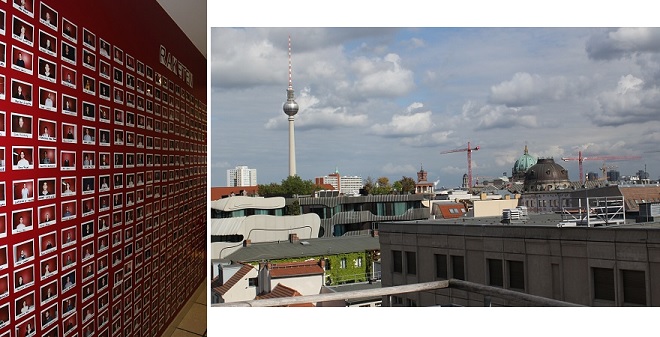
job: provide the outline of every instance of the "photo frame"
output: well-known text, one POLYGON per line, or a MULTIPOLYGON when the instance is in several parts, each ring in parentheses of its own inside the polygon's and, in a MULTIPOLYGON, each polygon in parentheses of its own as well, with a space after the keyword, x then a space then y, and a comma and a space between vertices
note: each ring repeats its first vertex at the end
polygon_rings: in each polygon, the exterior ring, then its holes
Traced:
POLYGON ((30 47, 33 47, 34 41, 34 27, 30 24, 23 20, 17 16, 13 16, 12 25, 12 38, 16 40, 25 44, 30 47))
POLYGON ((76 79, 77 79, 77 71, 64 65, 61 65, 61 84, 68 87, 75 89, 76 89, 77 85, 76 79))
POLYGON ((12 95, 11 102, 27 106, 32 106, 33 87, 31 83, 21 81, 16 79, 11 79, 11 91, 12 95))
POLYGON ((106 123, 110 123, 110 108, 107 106, 103 105, 99 105, 99 121, 102 122, 106 123))
POLYGON ((94 96, 96 95, 96 81, 93 77, 85 75, 83 75, 83 92, 94 96))
POLYGON ((24 241, 14 245, 13 248, 14 264, 14 268, 26 263, 30 262, 34 260, 34 239, 30 239, 25 241, 24 241))
POLYGON ((123 50, 115 45, 114 47, 113 45, 113 60, 118 63, 122 65, 124 64, 124 54, 123 50))
POLYGON ((78 30, 77 26, 67 19, 63 17, 62 18, 62 36, 66 39, 74 43, 74 44, 77 43, 77 36, 78 30))
POLYGON ((66 94, 62 94, 61 97, 62 103, 61 101, 62 113, 66 115, 77 116, 77 98, 66 94))
POLYGON ((58 31, 59 13, 47 5, 43 1, 40 4, 40 17, 39 21, 47 27, 53 30, 58 31))
POLYGON ((53 57, 57 57, 57 38, 45 31, 40 29, 39 32, 39 51, 53 57))
POLYGON ((86 28, 83 27, 83 46, 90 49, 90 50, 95 51, 96 49, 96 35, 86 28))
POLYGON ((109 84, 99 81, 99 98, 100 98, 104 100, 110 101, 110 88, 109 84))
MULTIPOLYGON (((39 248, 40 246, 39 256, 43 256, 53 252, 57 250, 57 231, 52 231, 47 233, 46 233, 39 236, 39 248)), ((42 276, 44 269, 42 267, 42 276)), ((55 269, 51 269, 52 272, 55 269)), ((57 266, 57 264, 54 265, 57 266)))
MULTIPOLYGON (((42 281, 47 279, 53 276, 57 275, 59 269, 58 260, 58 256, 56 254, 48 258, 42 259, 40 263, 40 280, 42 281)), ((57 278, 52 283, 55 284, 50 291, 46 290, 45 295, 42 289, 42 299, 48 300, 52 300, 53 295, 57 295, 57 278)))
POLYGON ((22 290, 34 285, 35 281, 34 265, 32 264, 22 268, 14 270, 13 274, 14 284, 14 293, 20 292, 22 290))
POLYGON ((60 167, 62 171, 72 171, 76 170, 76 152, 74 151, 66 151, 62 150, 60 153, 60 159, 61 167, 60 167))
POLYGON ((34 292, 29 292, 19 298, 16 298, 14 302, 15 312, 15 320, 17 321, 23 317, 28 315, 35 310, 35 299, 34 292))
MULTIPOLYGON (((73 269, 74 271, 78 260, 77 255, 77 251, 75 247, 74 248, 61 252, 60 255, 61 264, 60 269, 63 272, 69 269, 73 269)), ((65 278, 62 279, 63 293, 67 287, 63 286, 66 280, 65 278)), ((73 279, 72 282, 76 282, 73 279)))
MULTIPOLYGON (((77 53, 76 49, 77 48, 68 42, 63 40, 61 42, 61 60, 68 63, 72 65, 77 65, 76 53, 77 53)), ((67 36, 65 35, 63 34, 63 36, 67 36)))
POLYGON ((53 112, 57 112, 57 92, 47 88, 39 87, 39 108, 45 110, 53 112))
POLYGON ((62 216, 61 220, 64 221, 75 219, 77 215, 77 200, 72 200, 68 201, 65 201, 61 203, 61 212, 62 216))
POLYGON ((45 119, 43 118, 39 118, 38 123, 38 139, 41 140, 53 142, 57 140, 57 132, 56 128, 57 124, 54 120, 45 119))
POLYGON ((39 168, 55 168, 57 165, 57 148, 55 147, 40 146, 38 149, 39 161, 39 168))
POLYGON ((32 138, 33 130, 33 123, 32 116, 18 113, 12 112, 11 117, 11 136, 19 138, 32 138))
POLYGON ((34 180, 30 179, 26 180, 17 180, 13 181, 13 204, 16 205, 30 202, 34 201, 34 180))
POLYGON ((62 176, 60 185, 61 191, 61 196, 63 197, 76 195, 76 189, 77 191, 76 184, 76 177, 63 177, 62 176))
POLYGON ((93 52, 83 48, 83 65, 84 67, 93 71, 96 71, 96 56, 93 52))

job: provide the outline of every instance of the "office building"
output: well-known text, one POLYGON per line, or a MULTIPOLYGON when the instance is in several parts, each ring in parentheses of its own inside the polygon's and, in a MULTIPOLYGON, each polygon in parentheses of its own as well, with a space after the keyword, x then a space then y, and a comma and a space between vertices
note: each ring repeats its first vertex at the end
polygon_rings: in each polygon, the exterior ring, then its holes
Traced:
POLYGON ((248 168, 248 166, 237 166, 233 169, 227 169, 227 187, 242 187, 257 186, 257 170, 248 168))

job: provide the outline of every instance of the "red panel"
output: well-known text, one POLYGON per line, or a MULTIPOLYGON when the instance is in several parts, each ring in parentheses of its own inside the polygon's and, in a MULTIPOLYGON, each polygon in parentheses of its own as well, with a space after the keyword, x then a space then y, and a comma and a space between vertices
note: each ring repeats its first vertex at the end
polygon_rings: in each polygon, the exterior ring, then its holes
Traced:
POLYGON ((120 0, 110 1, 0 0, 0 189, 0 334, 46 336, 82 336, 92 331, 98 336, 160 336, 206 275, 206 60, 155 0, 120 0), (176 60, 175 72, 160 62, 162 51, 166 61, 176 60))

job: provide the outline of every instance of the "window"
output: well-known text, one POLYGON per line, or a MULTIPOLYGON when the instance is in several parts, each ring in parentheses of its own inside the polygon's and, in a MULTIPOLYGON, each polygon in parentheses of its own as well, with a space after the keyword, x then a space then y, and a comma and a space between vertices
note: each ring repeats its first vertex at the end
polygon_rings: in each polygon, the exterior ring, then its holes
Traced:
POLYGON ((406 306, 409 307, 416 307, 417 305, 416 306, 416 301, 410 299, 406 299, 406 306))
POLYGON ((525 288, 524 283, 524 265, 522 261, 508 261, 509 277, 509 288, 515 289, 519 289, 524 291, 525 288))
POLYGON ((448 272, 447 263, 447 256, 443 254, 435 254, 436 277, 436 278, 441 279, 447 279, 448 277, 447 270, 448 272))
POLYGON ((397 273, 401 273, 403 272, 402 263, 402 252, 400 251, 394 251, 392 252, 393 256, 393 271, 397 273))
POLYGON ((416 275, 416 253, 414 252, 406 252, 406 265, 407 273, 412 275, 416 275))
POLYGON ((346 260, 347 262, 346 258, 341 258, 340 263, 340 269, 346 269, 346 260))
POLYGON ((624 304, 629 304, 646 305, 646 298, 645 275, 645 271, 622 270, 621 272, 623 288, 623 300, 624 304))
POLYGON ((607 268, 592 268, 593 278, 594 299, 601 300, 615 301, 614 271, 613 269, 607 268))
POLYGON ((502 260, 496 259, 487 259, 488 268, 489 282, 489 286, 504 287, 503 270, 503 264, 502 260))
POLYGON ((251 287, 257 287, 258 285, 258 278, 254 277, 256 278, 249 278, 248 280, 250 288, 251 287))
POLYGON ((456 279, 465 280, 464 261, 464 257, 462 256, 451 256, 452 272, 452 277, 456 279))
POLYGON ((331 261, 329 259, 325 259, 325 270, 330 270, 331 268, 331 261))
POLYGON ((355 261, 355 266, 358 267, 362 267, 362 257, 358 257, 355 261))

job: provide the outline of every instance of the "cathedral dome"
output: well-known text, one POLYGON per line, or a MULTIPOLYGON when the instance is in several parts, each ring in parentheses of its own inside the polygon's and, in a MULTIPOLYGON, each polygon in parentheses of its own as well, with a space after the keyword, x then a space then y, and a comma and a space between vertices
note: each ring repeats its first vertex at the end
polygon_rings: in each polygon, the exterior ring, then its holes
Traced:
POLYGON ((536 164, 529 168, 526 173, 525 176, 524 186, 526 191, 546 191, 567 188, 570 183, 568 173, 568 171, 560 165, 554 162, 554 159, 550 158, 546 158, 544 159, 538 159, 536 164))

